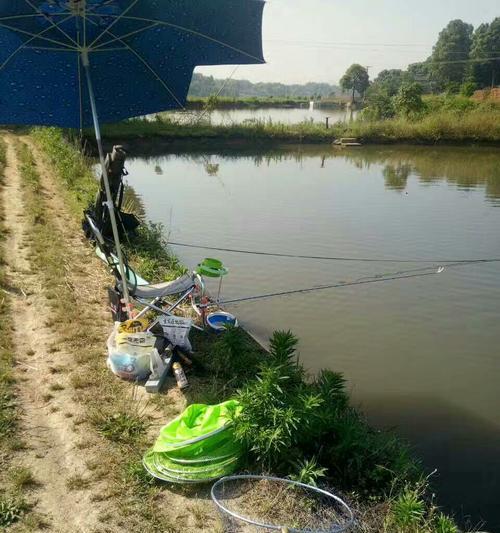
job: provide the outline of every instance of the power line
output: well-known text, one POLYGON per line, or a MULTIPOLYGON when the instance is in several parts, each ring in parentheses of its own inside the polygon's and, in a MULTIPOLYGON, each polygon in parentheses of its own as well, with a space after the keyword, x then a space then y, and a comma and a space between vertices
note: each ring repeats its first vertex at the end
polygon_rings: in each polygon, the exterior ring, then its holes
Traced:
POLYGON ((374 43, 355 42, 313 41, 300 41, 280 39, 265 39, 264 42, 289 44, 294 45, 306 45, 329 46, 346 46, 361 47, 370 46, 393 47, 427 48, 432 48, 432 45, 425 44, 399 43, 381 43, 373 42, 374 43))
POLYGON ((419 259, 397 258, 374 258, 358 257, 336 256, 321 256, 284 253, 228 248, 176 242, 169 242, 168 245, 191 248, 251 255, 275 257, 318 260, 348 262, 381 263, 411 263, 415 264, 422 263, 446 263, 452 265, 464 264, 487 263, 500 262, 500 258, 486 258, 464 259, 419 259))

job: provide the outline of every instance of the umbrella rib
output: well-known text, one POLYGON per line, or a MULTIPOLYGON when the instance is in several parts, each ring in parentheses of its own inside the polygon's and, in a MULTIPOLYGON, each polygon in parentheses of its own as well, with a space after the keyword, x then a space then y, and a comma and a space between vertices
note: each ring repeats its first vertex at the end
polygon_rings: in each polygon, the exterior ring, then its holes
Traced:
MULTIPOLYGON (((0 22, 0 26, 14 32, 20 33, 31 37, 29 42, 33 40, 38 38, 45 41, 50 42, 55 44, 66 48, 70 50, 76 50, 78 49, 71 46, 66 43, 42 36, 45 32, 51 29, 51 27, 47 28, 41 32, 37 34, 16 28, 0 22)), ((59 23, 59 24, 63 23, 73 17, 75 15, 71 15, 71 16, 64 20, 59 23)))
POLYGON ((46 21, 50 23, 52 27, 56 29, 61 33, 75 45, 78 46, 78 43, 69 35, 61 28, 53 22, 53 20, 46 14, 41 11, 29 0, 24 0, 26 4, 27 4, 34 10, 36 14, 43 17, 46 21))
POLYGON ((91 51, 98 51, 107 45, 118 40, 127 38, 131 36, 139 33, 153 28, 159 25, 159 23, 154 23, 150 25, 134 31, 109 40, 97 46, 98 47, 91 48, 91 51))
POLYGON ((185 107, 172 90, 168 86, 160 76, 149 64, 136 50, 126 43, 120 40, 129 50, 131 52, 141 61, 144 65, 156 78, 164 88, 174 99, 180 107, 181 107, 184 111, 185 107))
POLYGON ((68 52, 75 53, 75 49, 63 48, 37 46, 24 46, 25 49, 36 50, 53 51, 68 52))
MULTIPOLYGON (((22 44, 17 49, 13 51, 9 57, 5 59, 5 60, 0 66, 0 71, 4 68, 15 55, 23 49, 26 48, 29 43, 34 40, 38 38, 44 39, 41 36, 42 33, 47 31, 51 28, 45 28, 40 34, 36 35, 35 35, 30 39, 22 44)), ((61 22, 65 22, 69 20, 74 16, 72 14, 61 22)), ((2 26, 1 23, 0 26, 2 26)))
POLYGON ((135 17, 125 16, 123 14, 119 17, 128 20, 133 20, 137 21, 155 23, 159 25, 170 27, 186 32, 210 41, 247 56, 248 57, 255 60, 260 63, 266 63, 263 59, 253 55, 243 50, 237 48, 231 45, 208 35, 202 33, 196 30, 175 24, 164 21, 159 21, 151 19, 140 17, 135 17))
MULTIPOLYGON (((164 88, 174 99, 181 108, 185 111, 185 107, 182 103, 161 77, 138 52, 119 37, 114 34, 107 29, 103 33, 109 33, 114 39, 119 41, 145 65, 147 69, 151 72, 164 88)), ((94 22, 89 19, 88 22, 95 24, 94 22)))
MULTIPOLYGON (((20 19, 31 18, 41 16, 36 13, 32 13, 30 14, 16 15, 12 16, 0 17, 0 21, 18 20, 20 19)), ((67 12, 59 12, 61 13, 56 13, 52 16, 57 16, 72 15, 71 13, 67 12)))
MULTIPOLYGON (((100 40, 102 36, 109 32, 109 30, 133 8, 139 1, 140 0, 133 0, 131 3, 120 15, 116 16, 115 20, 105 29, 90 43, 89 48, 91 48, 94 44, 100 40)), ((112 33, 109 34, 113 35, 112 33)))

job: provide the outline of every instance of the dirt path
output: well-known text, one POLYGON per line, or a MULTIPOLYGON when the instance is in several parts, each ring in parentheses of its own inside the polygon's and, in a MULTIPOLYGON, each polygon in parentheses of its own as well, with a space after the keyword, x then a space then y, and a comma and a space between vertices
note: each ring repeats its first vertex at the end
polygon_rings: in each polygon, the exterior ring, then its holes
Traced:
MULTIPOLYGON (((2 195, 8 239, 5 245, 7 260, 6 270, 16 293, 12 298, 17 389, 16 393, 21 413, 19 437, 28 446, 16 452, 11 467, 24 466, 32 473, 36 483, 28 488, 27 499, 32 506, 29 516, 13 527, 13 531, 40 531, 82 533, 114 533, 118 531, 151 532, 163 531, 189 533, 217 530, 216 514, 205 490, 186 493, 166 486, 151 489, 146 495, 142 487, 135 489, 120 477, 123 456, 115 444, 98 434, 89 422, 89 408, 117 413, 127 401, 127 410, 139 409, 147 415, 149 425, 145 441, 152 442, 167 416, 173 416, 182 409, 186 400, 174 386, 161 398, 151 399, 142 388, 132 391, 130 384, 111 378, 104 364, 105 340, 112 325, 105 305, 106 289, 111 279, 83 237, 78 220, 68 206, 60 184, 53 176, 53 169, 29 136, 3 135, 7 146, 7 164, 2 195), (20 143, 27 145, 32 153, 41 187, 43 232, 25 209, 26 187, 16 151, 20 143), (38 256, 41 240, 50 230, 54 235, 47 244, 47 258, 38 256), (56 282, 52 255, 55 250, 58 263, 56 282), (61 310, 68 309, 69 304, 71 311, 66 325, 61 310), (62 292, 67 299, 56 301, 62 292), (46 258, 51 266, 43 270, 46 258), (70 344, 65 351, 65 336, 70 344)), ((125 457, 127 461, 138 461, 145 446, 144 442, 125 457)), ((29 202, 33 205, 32 191, 29 202)))
MULTIPOLYGON (((71 355, 61 350, 57 336, 52 327, 49 306, 43 294, 44 273, 32 271, 29 259, 30 249, 30 230, 27 216, 24 211, 22 187, 15 147, 16 139, 12 136, 5 136, 7 147, 7 166, 5 170, 5 186, 2 199, 6 215, 5 224, 9 232, 6 244, 8 275, 18 290, 13 299, 14 338, 18 396, 21 409, 21 437, 28 447, 18 452, 14 462, 30 469, 37 483, 32 490, 33 510, 42 515, 48 530, 56 532, 76 532, 109 531, 99 525, 99 515, 106 511, 103 503, 94 501, 101 488, 98 483, 86 484, 85 480, 89 478, 88 462, 80 450, 85 437, 75 422, 81 408, 73 397, 66 370, 73 364, 71 355)), ((54 239, 69 238, 74 251, 86 255, 80 238, 70 237, 73 229, 69 218, 60 208, 56 194, 46 179, 47 173, 44 178, 43 200, 51 207, 59 234, 54 239)))

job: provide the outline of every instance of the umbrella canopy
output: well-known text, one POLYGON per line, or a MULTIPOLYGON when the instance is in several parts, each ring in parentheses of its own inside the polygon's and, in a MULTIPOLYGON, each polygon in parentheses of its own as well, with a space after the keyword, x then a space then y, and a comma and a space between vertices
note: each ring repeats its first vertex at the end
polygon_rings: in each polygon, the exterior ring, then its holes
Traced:
POLYGON ((261 32, 263 1, 256 0, 0 0, 0 123, 50 125, 77 128, 91 125, 93 120, 88 90, 80 58, 84 54, 88 54, 99 118, 103 122, 116 122, 123 119, 184 106, 194 68, 200 65, 263 63, 261 32))
POLYGON ((129 303, 128 286, 101 139, 99 121, 109 122, 184 106, 194 68, 200 65, 263 63, 261 31, 263 6, 262 0, 0 0, 0 124, 49 125, 76 128, 94 125, 112 229, 122 278, 125 303, 129 303))

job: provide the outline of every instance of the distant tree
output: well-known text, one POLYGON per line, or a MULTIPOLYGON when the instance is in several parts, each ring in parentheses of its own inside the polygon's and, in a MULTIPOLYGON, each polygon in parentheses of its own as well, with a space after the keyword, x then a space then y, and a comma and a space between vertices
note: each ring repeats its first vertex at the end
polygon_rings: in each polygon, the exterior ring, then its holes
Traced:
POLYGON ((338 91, 338 87, 330 84, 311 82, 304 84, 296 84, 288 85, 280 83, 252 83, 247 80, 238 80, 234 79, 228 80, 220 79, 216 79, 211 76, 205 76, 198 73, 194 73, 189 92, 189 96, 206 97, 220 92, 220 96, 241 97, 289 97, 293 98, 304 97, 310 98, 313 95, 328 96, 330 93, 338 91))
POLYGON ((458 19, 450 22, 441 32, 430 59, 430 73, 433 80, 437 83, 439 88, 443 89, 448 83, 452 82, 460 84, 465 80, 467 72, 467 61, 469 57, 471 49, 473 30, 473 26, 458 19))
POLYGON ((362 112, 362 118, 368 120, 377 120, 390 118, 394 116, 395 112, 393 99, 384 86, 380 84, 373 83, 367 91, 365 100, 367 105, 362 112))
POLYGON ((467 97, 471 97, 474 93, 476 89, 477 85, 476 85, 475 81, 466 81, 461 85, 460 90, 460 94, 463 96, 467 97))
POLYGON ((352 91, 352 99, 354 102, 355 92, 363 96, 369 86, 369 77, 367 69, 358 64, 352 64, 339 82, 343 90, 348 90, 352 91))
POLYGON ((404 74, 404 83, 410 83, 414 82, 419 84, 423 88, 424 92, 429 93, 434 92, 435 88, 431 78, 430 69, 431 68, 430 59, 420 63, 409 64, 407 71, 404 74))
POLYGON ((382 70, 374 81, 373 85, 385 90, 386 93, 390 96, 394 96, 398 91, 404 80, 404 72, 399 69, 392 69, 388 70, 382 70))
POLYGON ((400 88, 397 95, 394 98, 394 106, 397 113, 407 118, 416 115, 422 111, 425 107, 422 97, 423 90, 420 84, 414 82, 410 83, 404 83, 400 88))
POLYGON ((500 16, 493 20, 491 24, 481 24, 474 33, 472 40, 470 58, 475 60, 471 65, 469 71, 470 75, 480 88, 491 87, 489 86, 500 85, 500 59, 494 59, 500 57, 500 16), (484 61, 479 60, 484 59, 484 61))
POLYGON ((450 96, 451 95, 455 95, 459 94, 461 86, 462 85, 457 82, 448 82, 445 86, 444 90, 445 88, 446 95, 450 96))

